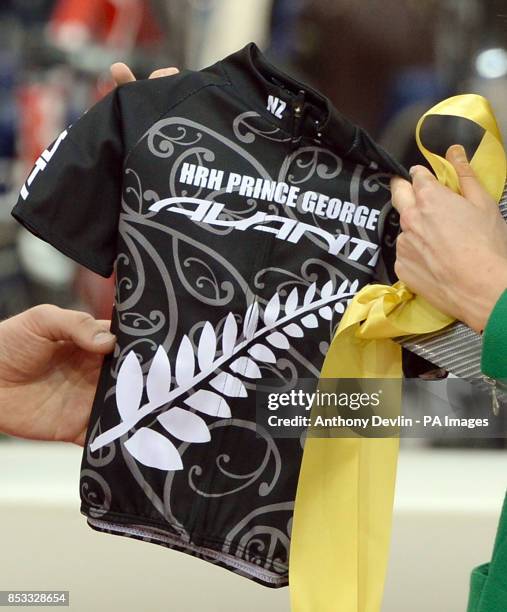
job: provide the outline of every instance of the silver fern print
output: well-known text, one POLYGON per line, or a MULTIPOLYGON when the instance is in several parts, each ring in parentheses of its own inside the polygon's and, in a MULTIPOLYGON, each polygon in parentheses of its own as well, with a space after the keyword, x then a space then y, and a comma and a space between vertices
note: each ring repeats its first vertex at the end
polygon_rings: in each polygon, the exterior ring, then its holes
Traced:
MULTIPOLYGON (((223 330, 220 351, 216 332, 212 324, 206 320, 201 332, 196 353, 188 336, 184 335, 179 344, 174 367, 175 385, 172 389, 172 377, 171 364, 163 347, 159 346, 153 359, 144 383, 141 365, 133 349, 127 354, 119 370, 116 387, 116 405, 121 420, 119 424, 95 437, 89 448, 94 452, 124 436, 143 419, 163 407, 167 407, 155 418, 168 434, 183 442, 204 443, 210 441, 210 431, 205 421, 191 409, 217 418, 230 418, 232 414, 226 397, 247 397, 248 392, 240 377, 254 379, 261 377, 258 362, 276 363, 277 359, 274 350, 289 350, 291 338, 304 338, 305 328, 316 328, 319 323, 318 316, 330 321, 334 310, 339 313, 345 312, 344 300, 349 301, 357 291, 358 281, 351 282, 348 293, 349 280, 344 280, 336 290, 330 280, 318 291, 315 282, 308 286, 301 300, 297 286, 293 288, 282 307, 278 292, 274 293, 262 312, 256 299, 247 307, 241 330, 232 311, 227 315, 223 330), (198 387, 211 373, 221 368, 230 370, 220 372, 206 383, 211 389, 198 387), (197 389, 182 400, 186 408, 174 404, 192 389, 197 389), (142 405, 144 386, 148 401, 142 405)), ((170 439, 144 425, 123 443, 126 450, 142 465, 167 471, 183 469, 183 463, 176 447, 170 439)))

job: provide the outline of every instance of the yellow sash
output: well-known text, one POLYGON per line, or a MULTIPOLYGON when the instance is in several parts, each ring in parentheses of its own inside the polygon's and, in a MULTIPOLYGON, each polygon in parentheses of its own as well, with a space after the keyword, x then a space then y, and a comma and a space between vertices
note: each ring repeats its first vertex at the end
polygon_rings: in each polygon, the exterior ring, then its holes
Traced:
MULTIPOLYGON (((399 438, 365 438, 351 433, 350 437, 328 438, 308 437, 305 444, 297 491, 291 538, 289 581, 292 612, 380 612, 389 550, 399 438)), ((453 319, 435 309, 420 296, 414 295, 402 281, 390 286, 370 284, 357 293, 344 314, 324 360, 320 378, 402 378, 401 346, 390 339, 397 336, 436 331, 451 323, 453 319)), ((439 181, 458 192, 459 182, 452 165, 443 158, 427 150, 420 141, 420 129, 426 117, 437 114, 463 117, 472 120, 486 131, 471 161, 471 165, 491 195, 499 202, 506 180, 506 157, 497 123, 487 100, 478 95, 462 95, 447 99, 430 109, 419 121, 416 136, 419 147, 432 167, 439 181)), ((397 391, 393 399, 401 411, 401 394, 397 391)))

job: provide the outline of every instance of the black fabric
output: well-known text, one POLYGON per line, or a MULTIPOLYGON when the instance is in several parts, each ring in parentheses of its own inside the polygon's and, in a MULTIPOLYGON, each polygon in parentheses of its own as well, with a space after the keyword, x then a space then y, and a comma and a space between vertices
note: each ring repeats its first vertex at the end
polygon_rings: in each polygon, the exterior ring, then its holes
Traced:
POLYGON ((255 424, 256 389, 266 379, 279 379, 281 390, 291 390, 301 378, 317 380, 324 357, 348 301, 359 288, 373 281, 392 282, 398 218, 390 203, 389 179, 394 173, 407 177, 406 170, 338 112, 325 97, 270 65, 253 43, 205 70, 121 86, 73 125, 43 170, 37 173, 13 213, 27 227, 89 268, 108 276, 115 261, 116 295, 111 328, 118 338, 116 349, 104 362, 91 415, 81 469, 81 509, 94 529, 151 541, 198 556, 271 587, 287 585, 291 521, 302 450, 300 439, 276 439, 255 424))

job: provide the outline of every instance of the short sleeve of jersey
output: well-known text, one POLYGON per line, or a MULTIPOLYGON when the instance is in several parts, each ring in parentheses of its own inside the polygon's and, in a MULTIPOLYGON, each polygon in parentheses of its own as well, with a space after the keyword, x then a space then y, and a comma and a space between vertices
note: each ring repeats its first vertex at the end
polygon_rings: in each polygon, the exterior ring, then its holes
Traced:
POLYGON ((67 129, 42 153, 23 185, 12 215, 29 230, 80 264, 101 275, 107 277, 111 275, 116 254, 117 233, 121 196, 123 149, 120 114, 118 109, 117 90, 114 90, 84 114, 77 122, 67 129))

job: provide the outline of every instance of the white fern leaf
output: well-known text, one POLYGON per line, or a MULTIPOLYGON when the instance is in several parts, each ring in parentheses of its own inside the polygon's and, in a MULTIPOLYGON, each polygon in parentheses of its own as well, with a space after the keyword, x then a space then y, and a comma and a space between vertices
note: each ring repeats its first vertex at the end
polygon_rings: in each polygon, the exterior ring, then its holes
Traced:
POLYGON ((358 288, 359 282, 360 281, 356 279, 351 285, 350 288, 350 292, 354 294, 356 293, 358 288))
POLYGON ((256 343, 247 351, 255 360, 271 363, 276 363, 276 358, 273 352, 270 348, 260 343, 256 343))
POLYGON ((331 296, 333 292, 333 281, 329 279, 324 285, 321 290, 321 297, 323 298, 327 298, 331 296))
POLYGON ((170 391, 171 383, 171 365, 167 354, 163 346, 159 346, 153 359, 147 376, 146 387, 148 399, 150 403, 160 405, 166 402, 166 399, 170 391))
POLYGON ((340 285, 337 291, 338 296, 341 296, 346 290, 349 282, 346 278, 340 285))
POLYGON ((296 311, 298 304, 298 294, 297 287, 294 287, 290 293, 286 301, 285 305, 285 309, 286 315, 292 315, 296 311))
POLYGON ((240 379, 226 372, 221 372, 208 383, 215 389, 224 395, 230 397, 247 397, 247 391, 245 386, 240 379))
POLYGON ((345 311, 345 307, 343 303, 339 302, 337 302, 334 307, 335 311, 338 313, 342 313, 345 311))
POLYGON ((289 336, 294 337, 303 337, 304 333, 300 326, 294 323, 292 323, 282 328, 289 336))
POLYGON ((187 410, 182 409, 178 407, 173 407, 156 418, 169 433, 180 440, 187 442, 200 443, 208 442, 211 438, 210 432, 208 427, 204 420, 199 416, 187 410))
POLYGON ((230 369, 234 372, 242 375, 248 378, 260 378, 262 375, 260 370, 257 364, 253 360, 246 356, 241 356, 230 364, 230 369))
POLYGON ((325 319, 327 320, 331 320, 332 318, 332 310, 329 306, 325 306, 320 309, 319 310, 319 315, 325 319))
POLYGON ((210 369, 216 354, 217 342, 215 330, 210 322, 206 321, 201 332, 197 353, 197 357, 200 370, 203 371, 210 369))
POLYGON ((253 302, 247 309, 245 315, 243 329, 243 334, 246 339, 250 340, 253 336, 257 327, 259 315, 259 309, 258 302, 253 302))
POLYGON ((310 328, 316 328, 318 325, 318 320, 316 316, 312 313, 305 316, 301 319, 301 322, 305 327, 310 328))
POLYGON ((279 316, 280 312, 280 301, 278 293, 275 293, 268 302, 265 307, 264 312, 263 319, 266 326, 269 327, 273 325, 277 320, 279 316))
POLYGON ((169 471, 174 471, 183 469, 181 458, 174 444, 163 435, 150 429, 143 427, 134 433, 134 435, 124 443, 125 448, 138 462, 148 467, 169 471))
POLYGON ((175 373, 176 382, 180 386, 184 386, 192 380, 195 370, 195 359, 193 347, 191 342, 187 335, 184 335, 181 341, 176 358, 175 373))
POLYGON ((316 284, 314 281, 308 288, 305 293, 305 295, 303 299, 303 303, 306 307, 307 306, 313 301, 316 291, 316 284))
POLYGON ((183 401, 192 408, 208 415, 216 417, 231 418, 231 411, 229 406, 225 399, 216 393, 208 390, 200 389, 183 401))
POLYGON ((233 352, 234 347, 237 339, 237 323, 235 318, 232 312, 229 312, 226 318, 224 325, 222 337, 222 350, 224 356, 230 356, 233 352))
POLYGON ((273 332, 266 337, 266 340, 273 346, 277 348, 286 349, 290 348, 290 345, 288 341, 286 336, 280 332, 273 332))
POLYGON ((135 415, 141 403, 143 388, 143 376, 141 366, 135 352, 131 350, 127 355, 122 364, 119 370, 116 386, 116 400, 118 411, 123 421, 129 422, 135 415))

